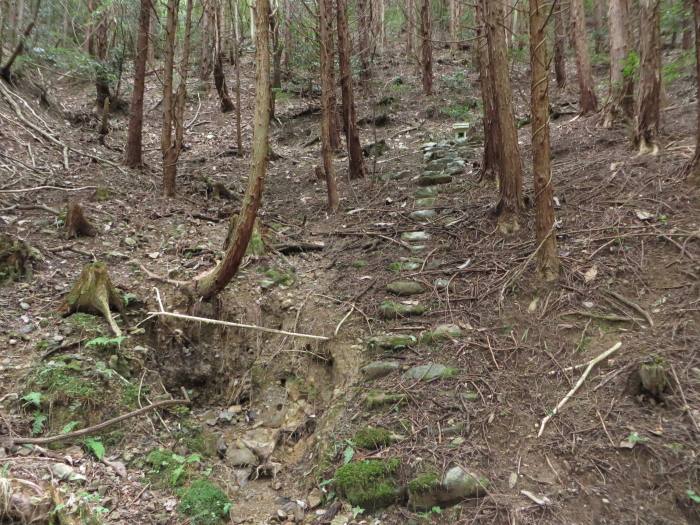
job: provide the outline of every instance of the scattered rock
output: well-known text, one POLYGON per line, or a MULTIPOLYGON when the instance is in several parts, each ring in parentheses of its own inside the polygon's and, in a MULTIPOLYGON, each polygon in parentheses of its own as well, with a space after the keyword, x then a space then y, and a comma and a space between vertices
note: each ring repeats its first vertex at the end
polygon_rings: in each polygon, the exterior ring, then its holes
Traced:
POLYGON ((373 350, 400 350, 409 346, 416 344, 417 340, 415 336, 404 334, 383 334, 370 338, 368 341, 368 349, 373 350))
POLYGON ((368 511, 373 511, 391 505, 399 498, 399 488, 395 476, 400 464, 399 459, 389 459, 385 460, 368 460, 351 462, 337 469, 334 477, 336 490, 340 496, 346 499, 354 506, 358 506, 368 511))
POLYGON ((430 239, 431 235, 426 232, 422 231, 414 231, 410 232, 406 232, 402 233, 401 238, 404 241, 410 242, 419 241, 426 241, 430 239))
POLYGON ((321 492, 318 488, 314 488, 309 494, 307 498, 308 506, 310 509, 314 509, 320 506, 321 502, 323 498, 323 494, 321 492))
POLYGON ((480 478, 466 472, 460 467, 456 466, 449 469, 441 481, 435 473, 421 474, 408 484, 409 507, 415 510, 426 510, 438 506, 447 506, 455 504, 465 499, 480 496, 485 494, 488 481, 484 478, 480 478))
POLYGON ((431 197, 425 197, 416 199, 415 204, 416 208, 426 208, 433 207, 438 199, 435 197, 429 196, 431 197))
POLYGON ((462 330, 458 325, 452 324, 442 324, 437 326, 434 330, 423 333, 420 338, 420 342, 428 344, 460 337, 462 334, 462 330))
POLYGON ((259 464, 259 459, 250 449, 243 445, 236 447, 227 448, 225 460, 227 464, 235 467, 256 466, 259 464))
POLYGON ((385 376, 399 369, 400 367, 399 363, 394 361, 374 361, 364 366, 361 370, 365 378, 371 380, 377 379, 385 376))
POLYGON ((411 260, 404 260, 402 261, 397 261, 389 264, 388 269, 395 272, 406 271, 413 271, 419 269, 422 263, 421 261, 411 260))
POLYGON ((85 476, 75 471, 73 467, 63 463, 56 463, 51 466, 51 471, 53 475, 57 478, 62 481, 75 482, 84 482, 88 479, 85 476))
POLYGON ((387 284, 386 289, 393 294, 401 296, 409 296, 424 293, 425 290, 422 284, 416 281, 408 280, 399 280, 387 284))
POLYGON ((414 194, 416 198, 425 198, 436 197, 438 194, 438 186, 424 186, 426 187, 421 187, 416 190, 414 194))
POLYGON ((410 214, 410 218, 416 220, 420 220, 420 221, 433 218, 437 215, 436 211, 432 209, 425 209, 419 210, 414 211, 410 214))
POLYGON ((405 394, 392 394, 379 391, 381 392, 369 392, 365 398, 365 405, 370 409, 376 408, 388 404, 404 404, 409 400, 405 394))
POLYGON ((380 305, 379 309, 381 316, 385 319, 394 319, 405 316, 419 316, 426 312, 425 306, 418 304, 405 305, 391 301, 383 301, 380 305))
POLYGON ((453 176, 442 173, 437 174, 425 174, 419 178, 418 177, 417 184, 420 186, 433 186, 443 184, 447 184, 452 182, 453 176))
POLYGON ((440 364, 434 363, 430 363, 413 367, 404 374, 404 378, 425 381, 431 381, 441 379, 447 379, 452 377, 457 373, 457 369, 440 364))

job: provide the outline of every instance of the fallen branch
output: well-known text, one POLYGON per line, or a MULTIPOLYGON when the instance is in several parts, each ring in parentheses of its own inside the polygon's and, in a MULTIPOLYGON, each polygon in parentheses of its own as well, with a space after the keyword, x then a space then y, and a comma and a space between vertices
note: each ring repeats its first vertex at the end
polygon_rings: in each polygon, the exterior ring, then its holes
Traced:
POLYGON ((150 410, 167 406, 183 404, 188 404, 191 402, 186 399, 171 399, 157 402, 144 407, 84 429, 55 436, 36 438, 11 438, 10 444, 26 444, 43 445, 93 434, 120 422, 144 413, 150 410))
POLYGON ((639 313, 646 319, 650 327, 654 327, 654 323, 649 313, 640 306, 624 296, 614 291, 608 291, 607 293, 619 301, 625 304, 639 313))
POLYGON ((289 336, 305 338, 326 341, 331 339, 329 337, 310 334, 292 332, 253 325, 224 321, 187 315, 171 312, 159 311, 157 312, 148 312, 148 317, 144 321, 153 317, 160 316, 170 317, 193 321, 202 322, 209 324, 214 324, 246 329, 289 336))
POLYGON ((594 366, 608 357, 615 352, 622 346, 622 342, 617 342, 614 346, 604 352, 595 358, 588 362, 588 366, 572 389, 568 392, 552 411, 549 415, 542 419, 539 431, 537 437, 539 438, 542 434, 546 425, 550 419, 556 415, 575 393, 576 393, 590 373, 594 366))
POLYGON ((21 193, 26 192, 37 191, 47 189, 57 190, 70 192, 73 191, 80 191, 90 189, 96 189, 96 186, 86 186, 75 188, 62 187, 58 186, 52 186, 48 185, 46 186, 40 186, 29 188, 24 188, 9 190, 0 190, 0 193, 21 193))

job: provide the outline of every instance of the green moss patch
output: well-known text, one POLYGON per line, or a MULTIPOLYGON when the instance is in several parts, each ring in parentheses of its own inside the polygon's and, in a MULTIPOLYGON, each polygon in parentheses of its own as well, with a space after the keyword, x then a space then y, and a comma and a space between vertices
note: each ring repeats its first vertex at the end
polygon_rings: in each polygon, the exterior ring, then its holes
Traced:
POLYGON ((377 450, 381 448, 389 446, 393 441, 391 432, 385 429, 381 428, 366 427, 356 433, 352 440, 354 444, 357 448, 368 450, 377 450))
POLYGON ((179 513, 188 517, 190 525, 215 525, 222 522, 229 514, 232 504, 227 495, 216 485, 204 479, 200 479, 194 481, 190 486, 182 490, 180 494, 181 498, 180 504, 178 508, 179 513))
POLYGON ((383 301, 379 307, 380 315, 385 319, 394 319, 406 316, 419 316, 426 312, 426 307, 419 304, 407 305, 390 301, 383 301))
POLYGON ((415 477, 408 485, 408 489, 410 493, 419 494, 423 494, 431 492, 440 487, 440 479, 437 473, 431 472, 426 472, 415 477))
POLYGON ((388 506, 394 503, 398 499, 399 490, 396 480, 396 474, 400 464, 398 459, 391 459, 387 460, 367 460, 348 463, 337 470, 334 477, 336 489, 340 495, 346 499, 354 506, 359 506, 366 510, 374 510, 388 506))

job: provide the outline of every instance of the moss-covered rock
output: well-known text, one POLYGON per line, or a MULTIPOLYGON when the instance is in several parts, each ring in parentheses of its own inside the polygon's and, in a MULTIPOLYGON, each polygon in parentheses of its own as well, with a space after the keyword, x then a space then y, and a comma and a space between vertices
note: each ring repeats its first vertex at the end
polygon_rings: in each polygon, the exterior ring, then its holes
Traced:
MULTIPOLYGON (((429 208, 433 207, 436 203, 438 198, 434 197, 423 197, 425 198, 420 198, 416 199, 415 203, 415 207, 418 208, 429 208)), ((421 188, 424 189, 428 189, 426 188, 421 188)))
POLYGON ((484 495, 488 486, 488 480, 467 472, 458 466, 449 469, 442 479, 433 472, 422 473, 408 483, 409 507, 414 510, 426 510, 438 506, 446 506, 455 504, 465 499, 484 495))
POLYGON ((432 236, 430 234, 424 231, 410 231, 402 233, 401 238, 403 241, 412 242, 420 242, 429 240, 432 236))
POLYGON ((368 460, 352 462, 339 468, 336 472, 334 478, 334 483, 339 495, 347 500, 354 506, 358 506, 370 512, 390 505, 396 502, 400 491, 395 477, 400 464, 398 459, 389 459, 387 460, 368 460))
POLYGON ((417 340, 415 336, 408 334, 384 334, 372 337, 367 342, 368 350, 400 350, 409 346, 416 344, 417 340))
POLYGON ((364 377, 369 380, 379 379, 399 369, 400 367, 399 363, 395 361, 373 361, 362 367, 361 371, 364 377))
POLYGON ((219 487, 207 480, 201 479, 194 481, 190 486, 182 490, 180 494, 181 499, 178 510, 181 514, 188 517, 190 525, 215 525, 223 522, 229 514, 232 504, 228 497, 219 487))
POLYGON ((380 305, 379 309, 381 317, 385 319, 394 319, 407 316, 418 316, 423 314, 427 311, 426 307, 420 304, 404 305, 406 304, 397 303, 393 301, 383 301, 380 305))
POLYGON ((386 405, 398 405, 407 403, 408 399, 407 395, 403 394, 396 394, 379 391, 370 391, 365 397, 365 404, 368 409, 377 408, 386 405))
POLYGON ((457 374, 458 369, 435 363, 430 363, 413 367, 404 373, 404 378, 428 382, 440 379, 447 379, 452 377, 457 374))
POLYGON ((409 296, 424 293, 425 289, 421 283, 413 280, 399 280, 388 283, 386 286, 387 291, 396 295, 403 296, 409 296))
POLYGON ((414 194, 416 198, 427 198, 434 197, 438 195, 439 188, 436 186, 424 186, 426 187, 421 187, 416 190, 415 194, 414 194))
POLYGON ((419 186, 433 186, 443 184, 447 184, 452 182, 453 178, 452 176, 442 173, 437 173, 433 174, 429 172, 423 175, 416 181, 419 186))
POLYGON ((396 261, 389 264, 388 269, 394 272, 409 271, 413 271, 418 269, 421 267, 422 261, 415 259, 407 259, 409 260, 396 261))
POLYGON ((458 325, 452 324, 440 324, 433 330, 421 334, 420 339, 421 343, 429 344, 459 337, 462 335, 462 330, 458 325))
POLYGON ((368 450, 377 450, 389 446, 395 439, 394 434, 387 429, 371 427, 366 427, 357 432, 352 439, 352 441, 357 448, 368 450))
POLYGON ((409 215, 411 219, 425 223, 429 222, 429 220, 434 218, 437 216, 437 212, 433 209, 420 209, 413 212, 409 215))

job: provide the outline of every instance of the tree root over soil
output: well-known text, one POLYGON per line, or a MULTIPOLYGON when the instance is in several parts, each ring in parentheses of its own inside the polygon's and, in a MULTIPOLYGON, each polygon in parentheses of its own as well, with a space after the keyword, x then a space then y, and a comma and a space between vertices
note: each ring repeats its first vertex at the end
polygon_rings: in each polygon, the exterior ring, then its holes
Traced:
POLYGON ((123 335, 113 318, 110 310, 110 306, 122 312, 125 306, 121 296, 112 283, 105 264, 100 262, 96 262, 85 266, 78 279, 67 296, 64 304, 59 311, 62 315, 67 316, 76 312, 99 313, 106 319, 116 337, 123 335))

